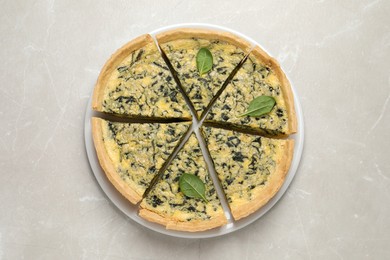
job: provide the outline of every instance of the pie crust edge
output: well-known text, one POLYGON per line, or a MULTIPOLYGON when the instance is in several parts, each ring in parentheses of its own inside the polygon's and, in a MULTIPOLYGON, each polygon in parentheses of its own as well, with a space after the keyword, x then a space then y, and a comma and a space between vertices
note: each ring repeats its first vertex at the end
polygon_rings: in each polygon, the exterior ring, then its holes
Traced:
POLYGON ((109 156, 105 147, 103 139, 102 124, 104 120, 99 118, 93 117, 91 121, 93 139, 95 146, 95 148, 100 165, 105 173, 108 179, 121 194, 128 200, 133 204, 137 204, 143 197, 131 188, 121 179, 116 170, 109 156))
POLYGON ((166 227, 166 229, 181 231, 194 232, 203 231, 221 226, 227 224, 226 218, 223 212, 215 217, 209 220, 197 220, 185 222, 176 220, 167 216, 162 216, 150 210, 143 208, 141 202, 141 206, 139 212, 139 216, 149 221, 157 223, 162 225, 166 227))
POLYGON ((278 192, 280 188, 283 184, 288 171, 289 171, 291 163, 293 157, 294 143, 294 139, 290 139, 286 141, 285 146, 283 150, 283 154, 276 163, 277 166, 274 172, 270 176, 265 185, 264 189, 262 189, 255 194, 255 198, 247 203, 237 206, 231 207, 231 211, 233 216, 236 221, 247 216, 253 213, 265 205, 278 192))
POLYGON ((92 108, 93 110, 102 112, 103 104, 104 91, 107 83, 112 73, 129 54, 147 45, 154 42, 153 38, 149 34, 145 34, 138 37, 129 42, 116 51, 109 59, 105 64, 100 73, 95 86, 92 99, 92 108))
POLYGON ((290 83, 277 60, 268 55, 267 53, 258 46, 256 46, 251 53, 259 60, 271 67, 272 70, 276 72, 277 77, 280 81, 281 85, 281 88, 286 106, 287 111, 288 115, 288 128, 285 134, 289 135, 297 132, 297 123, 296 114, 294 106, 294 101, 292 89, 290 83))
POLYGON ((157 43, 162 44, 176 40, 195 38, 199 38, 213 40, 221 40, 240 48, 244 51, 245 54, 248 54, 252 48, 253 44, 231 33, 223 31, 212 30, 208 29, 183 28, 182 28, 178 28, 180 29, 175 29, 160 33, 156 35, 157 43))

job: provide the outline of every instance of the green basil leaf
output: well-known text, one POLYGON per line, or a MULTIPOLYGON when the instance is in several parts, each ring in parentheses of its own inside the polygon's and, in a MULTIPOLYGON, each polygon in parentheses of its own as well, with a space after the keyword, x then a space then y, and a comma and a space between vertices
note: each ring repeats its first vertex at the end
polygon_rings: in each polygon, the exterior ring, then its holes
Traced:
POLYGON ((251 101, 246 112, 238 116, 240 117, 244 116, 259 117, 270 112, 274 106, 276 102, 274 98, 270 96, 261 96, 257 97, 251 101))
POLYGON ((199 72, 200 76, 201 75, 211 70, 213 65, 213 57, 210 51, 206 48, 202 48, 198 51, 196 59, 197 68, 199 72))
POLYGON ((181 191, 185 196, 193 198, 200 198, 204 200, 206 202, 208 202, 205 196, 205 187, 204 183, 200 180, 200 178, 195 175, 191 174, 184 173, 184 174, 180 176, 179 182, 179 186, 181 191))

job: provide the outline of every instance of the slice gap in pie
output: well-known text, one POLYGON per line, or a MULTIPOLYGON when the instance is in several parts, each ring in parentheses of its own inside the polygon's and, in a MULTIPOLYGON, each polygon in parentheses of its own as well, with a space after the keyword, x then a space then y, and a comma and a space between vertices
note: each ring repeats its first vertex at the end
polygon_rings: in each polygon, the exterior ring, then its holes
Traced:
POLYGON ((161 178, 141 202, 139 214, 144 219, 164 225, 168 229, 193 232, 206 230, 218 227, 227 223, 226 218, 212 181, 207 169, 198 141, 194 133, 193 133, 163 174, 161 178), (180 191, 179 182, 181 175, 185 173, 196 175, 205 185, 205 195, 207 202, 201 199, 188 197, 180 191))
POLYGON ((277 193, 284 182, 286 175, 289 170, 293 154, 294 140, 273 139, 222 129, 210 127, 202 127, 202 133, 204 136, 217 174, 225 194, 234 219, 238 220, 247 216, 253 213, 262 207, 277 193))
POLYGON ((209 125, 223 127, 231 127, 235 130, 269 136, 275 136, 284 137, 296 132, 297 125, 292 90, 289 82, 278 63, 261 49, 255 46, 248 58, 232 80, 215 102, 205 119, 205 123, 209 125), (276 103, 272 110, 268 113, 259 117, 239 116, 247 112, 250 102, 260 96, 270 96, 274 98, 276 103))
POLYGON ((141 200, 144 193, 153 178, 171 154, 176 146, 181 142, 182 138, 189 128, 191 124, 190 122, 162 124, 158 123, 142 123, 144 124, 112 122, 98 118, 92 118, 92 131, 95 147, 100 164, 109 180, 120 193, 133 204, 137 204, 141 200))
POLYGON ((92 107, 96 111, 133 118, 154 118, 157 122, 158 119, 177 118, 188 120, 192 118, 190 111, 184 98, 173 78, 171 73, 161 56, 156 44, 150 35, 143 35, 133 40, 118 50, 109 60, 105 65, 100 74, 94 90, 92 107))
POLYGON ((162 51, 166 54, 177 74, 185 93, 186 93, 193 104, 199 118, 209 103, 216 94, 233 70, 250 51, 252 45, 231 33, 201 29, 190 29, 182 28, 158 34, 156 37, 162 51), (196 61, 197 54, 201 48, 207 48, 211 53, 213 57, 213 65, 211 70, 201 75, 198 71, 196 61))

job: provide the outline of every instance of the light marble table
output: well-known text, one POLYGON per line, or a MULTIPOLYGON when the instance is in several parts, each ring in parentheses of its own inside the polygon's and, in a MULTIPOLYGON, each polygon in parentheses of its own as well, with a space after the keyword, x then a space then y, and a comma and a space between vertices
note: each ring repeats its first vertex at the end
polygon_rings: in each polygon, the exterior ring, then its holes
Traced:
POLYGON ((385 0, 359 1, 228 1, 63 1, 47 0, 27 1, 0 1, 0 198, 0 259, 390 259, 390 2, 385 0), (165 236, 146 229, 126 217, 110 203, 95 181, 86 157, 83 134, 85 109, 98 74, 105 61, 113 51, 134 37, 164 26, 184 22, 205 22, 229 27, 245 34, 259 42, 280 61, 299 93, 305 117, 305 147, 300 167, 287 193, 272 210, 250 226, 225 236, 207 239, 182 239, 165 236))

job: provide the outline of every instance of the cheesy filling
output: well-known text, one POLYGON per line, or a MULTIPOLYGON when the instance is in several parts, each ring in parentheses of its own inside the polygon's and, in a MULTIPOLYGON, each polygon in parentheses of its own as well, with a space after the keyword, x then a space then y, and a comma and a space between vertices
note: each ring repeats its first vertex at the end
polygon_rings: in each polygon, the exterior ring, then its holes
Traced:
POLYGON ((202 155, 197 139, 193 133, 188 141, 164 173, 162 178, 143 200, 141 207, 149 210, 171 220, 183 222, 201 220, 208 220, 214 217, 223 215, 223 211, 211 179, 207 170, 207 167, 202 155), (180 177, 183 173, 194 174, 197 176, 205 183, 207 203, 200 199, 187 197, 180 191, 179 184, 180 177))
POLYGON ((190 39, 184 39, 176 40, 161 44, 161 47, 171 62, 173 67, 177 71, 179 79, 185 91, 194 105, 195 109, 200 117, 201 114, 232 71, 239 63, 244 58, 245 54, 241 49, 231 44, 217 40, 211 40, 196 38, 192 38, 190 39), (213 54, 213 67, 210 71, 200 76, 196 64, 196 56, 201 47, 206 47, 213 54))
POLYGON ((203 127, 202 129, 205 136, 209 151, 213 161, 216 172, 221 183, 230 207, 233 208, 244 204, 256 198, 258 191, 262 189, 267 182, 269 175, 275 171, 278 158, 283 150, 284 146, 285 140, 271 139, 222 129, 207 127, 203 127))
POLYGON ((218 122, 219 124, 223 123, 234 124, 239 128, 244 129, 249 129, 259 133, 266 133, 276 135, 280 134, 282 135, 287 132, 288 124, 288 115, 285 100, 281 88, 281 83, 274 71, 268 67, 251 54, 232 80, 215 103, 209 112, 206 121, 218 122), (264 95, 274 97, 276 104, 270 113, 259 117, 239 117, 239 115, 246 112, 251 101, 257 97, 264 95))
POLYGON ((128 115, 129 116, 172 118, 185 118, 190 119, 191 115, 183 97, 174 81, 168 68, 162 58, 154 42, 152 42, 130 54, 121 63, 113 72, 110 77, 104 91, 103 112, 128 115))
POLYGON ((103 140, 105 148, 117 172, 122 180, 132 189, 142 196, 152 179, 172 152, 179 141, 188 128, 191 123, 151 124, 150 123, 144 124, 115 123, 99 119, 101 120, 103 140))

